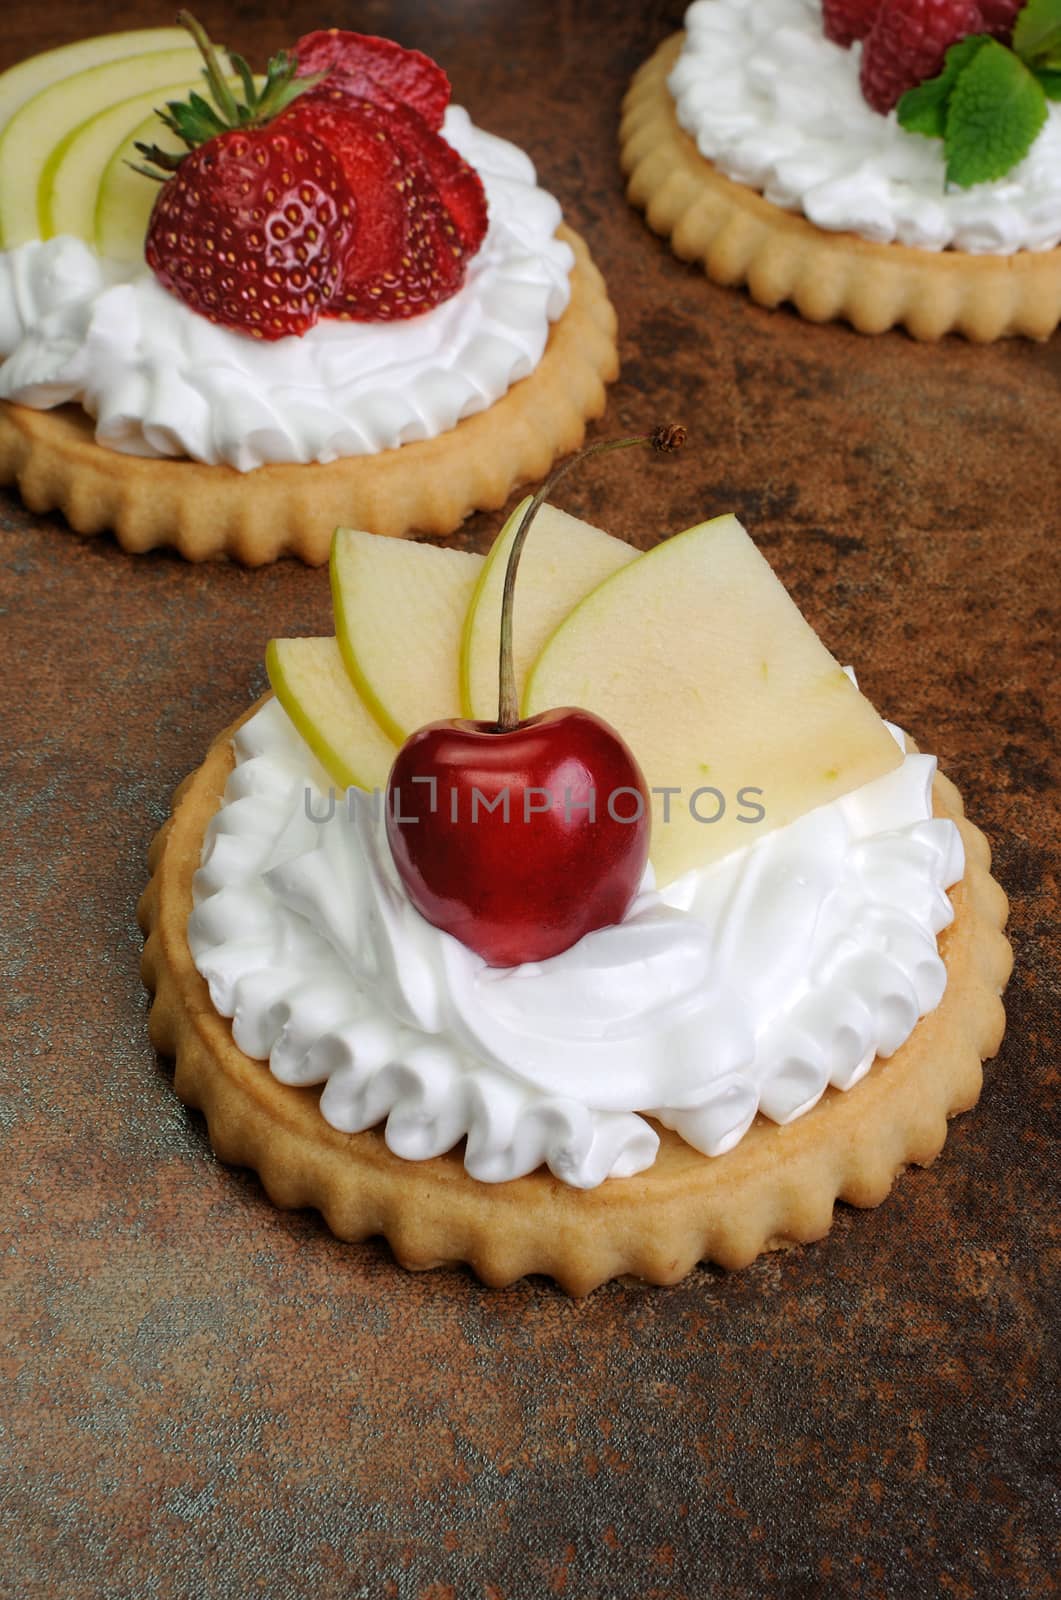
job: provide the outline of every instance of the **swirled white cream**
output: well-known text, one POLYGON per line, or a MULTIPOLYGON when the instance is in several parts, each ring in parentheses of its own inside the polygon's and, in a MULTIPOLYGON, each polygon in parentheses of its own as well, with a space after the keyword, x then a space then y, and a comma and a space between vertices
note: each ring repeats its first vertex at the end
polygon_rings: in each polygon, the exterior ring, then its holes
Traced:
POLYGON ((264 343, 210 323, 162 288, 147 268, 120 269, 69 235, 21 245, 0 258, 0 397, 42 409, 77 400, 96 421, 96 440, 111 449, 141 456, 184 456, 245 471, 267 463, 308 463, 373 453, 442 433, 467 416, 490 406, 539 364, 550 327, 568 305, 572 252, 554 233, 562 217, 556 200, 537 186, 533 164, 520 149, 475 127, 463 108, 448 108, 444 136, 481 174, 489 203, 489 230, 459 293, 421 318, 375 325, 323 320, 302 337, 264 343))
POLYGON ((557 958, 500 972, 422 918, 406 897, 387 847, 380 802, 356 790, 328 805, 328 780, 277 702, 271 700, 235 735, 236 765, 206 835, 188 933, 193 958, 240 1047, 289 1085, 323 1084, 321 1112, 335 1128, 356 1132, 384 1122, 387 1146, 409 1160, 441 1154, 466 1136, 465 1167, 477 1180, 505 1181, 546 1164, 557 1177, 579 1188, 635 1173, 653 1163, 659 1137, 640 1113, 649 1113, 708 1156, 738 1143, 758 1111, 787 1123, 814 1105, 828 1084, 847 1090, 880 1055, 890 1056, 942 997, 947 977, 935 937, 954 915, 946 889, 960 878, 965 863, 957 827, 931 815, 934 757, 910 754, 896 771, 656 894, 649 876, 623 923, 591 934, 557 958))
POLYGON ((725 176, 760 190, 768 201, 785 209, 800 210, 819 228, 857 233, 870 240, 936 250, 949 247, 972 253, 1008 254, 1021 249, 1048 250, 1061 243, 1061 103, 1050 103, 1047 121, 1027 157, 1002 180, 962 190, 947 187, 941 141, 910 133, 899 127, 895 113, 882 117, 863 100, 859 85, 861 43, 845 50, 824 37, 820 0, 696 0, 685 15, 686 39, 669 81, 679 121, 705 155, 725 176))

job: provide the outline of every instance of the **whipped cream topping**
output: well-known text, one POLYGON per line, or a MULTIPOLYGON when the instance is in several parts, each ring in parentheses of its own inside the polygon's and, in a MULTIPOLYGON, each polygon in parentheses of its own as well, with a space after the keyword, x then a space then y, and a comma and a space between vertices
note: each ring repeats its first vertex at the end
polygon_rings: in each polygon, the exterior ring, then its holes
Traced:
POLYGON ((466 1137, 465 1168, 477 1180, 503 1182, 546 1164, 556 1177, 583 1189, 651 1166, 659 1143, 647 1113, 709 1157, 736 1146, 758 1111, 783 1124, 811 1108, 829 1084, 845 1090, 907 1039, 919 1018, 939 1005, 947 979, 935 936, 954 916, 946 889, 961 877, 965 860, 956 826, 931 814, 934 757, 909 754, 896 770, 656 893, 650 872, 622 924, 591 933, 566 953, 544 962, 500 971, 422 918, 405 895, 386 842, 381 799, 356 791, 329 798, 329 781, 278 703, 271 699, 235 736, 236 764, 205 838, 188 935, 193 958, 239 1047, 290 1085, 322 1084, 321 1112, 336 1129, 358 1132, 384 1122, 388 1148, 409 1160, 439 1155, 466 1137))
POLYGON ((405 322, 366 324, 324 319, 302 337, 266 343, 213 324, 163 289, 146 266, 119 268, 70 235, 30 242, 0 257, 0 397, 42 409, 77 400, 96 421, 96 440, 115 451, 144 456, 183 456, 246 471, 267 463, 329 462, 436 436, 499 399, 540 362, 551 325, 568 306, 573 252, 554 235, 562 216, 556 200, 537 186, 534 166, 520 149, 475 127, 462 107, 451 106, 445 115, 444 136, 480 172, 489 205, 489 230, 458 294, 426 314, 405 322))
POLYGON ((1026 158, 1001 180, 964 189, 947 188, 942 142, 901 129, 894 112, 882 117, 864 101, 859 85, 860 43, 846 50, 824 37, 820 0, 696 0, 685 15, 686 40, 668 81, 679 121, 705 155, 725 176, 760 190, 768 201, 784 209, 801 210, 814 225, 827 230, 852 231, 872 241, 935 250, 951 247, 971 253, 1009 254, 1020 249, 1048 250, 1061 243, 1061 103, 1050 102, 1047 121, 1026 158))

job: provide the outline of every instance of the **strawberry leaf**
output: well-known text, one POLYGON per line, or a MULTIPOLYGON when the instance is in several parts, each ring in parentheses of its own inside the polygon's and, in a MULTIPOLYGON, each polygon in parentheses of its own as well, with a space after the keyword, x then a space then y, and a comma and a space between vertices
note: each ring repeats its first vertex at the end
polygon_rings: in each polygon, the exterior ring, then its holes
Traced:
POLYGON ((208 136, 224 131, 226 126, 212 106, 198 93, 192 92, 188 98, 188 103, 201 125, 209 130, 208 136))
POLYGON ((904 93, 898 103, 897 112, 899 123, 904 129, 930 137, 943 138, 945 134, 947 113, 951 95, 961 73, 989 41, 987 35, 971 35, 948 48, 942 72, 936 78, 925 81, 904 93))
POLYGON ((1048 59, 1061 50, 1061 0, 1029 0, 1017 17, 1013 35, 1013 47, 1018 56, 1028 65, 1056 64, 1048 59))
POLYGON ((944 141, 948 180, 962 188, 1001 178, 1026 155, 1047 118, 1047 103, 1043 86, 1016 54, 995 40, 987 42, 959 75, 948 106, 944 141))
POLYGON ((241 112, 247 109, 256 103, 257 93, 253 75, 247 62, 243 56, 231 50, 226 51, 232 70, 239 76, 243 90, 245 102, 245 106, 240 108, 241 112))
MULTIPOLYGON (((260 92, 250 68, 243 57, 226 49, 224 53, 241 86, 245 99, 237 100, 221 68, 217 52, 201 24, 189 13, 181 10, 176 20, 189 31, 204 59, 202 75, 213 105, 202 94, 192 91, 185 102, 169 101, 165 111, 156 111, 162 123, 182 140, 189 152, 226 130, 237 128, 260 128, 281 114, 295 99, 317 86, 326 74, 321 73, 296 79, 297 60, 290 52, 281 51, 268 62, 265 80, 260 92)), ((161 167, 165 175, 173 171, 180 161, 172 161, 161 167)), ((156 158, 147 147, 138 146, 151 162, 156 158)), ((145 167, 135 166, 136 171, 146 171, 145 167)))

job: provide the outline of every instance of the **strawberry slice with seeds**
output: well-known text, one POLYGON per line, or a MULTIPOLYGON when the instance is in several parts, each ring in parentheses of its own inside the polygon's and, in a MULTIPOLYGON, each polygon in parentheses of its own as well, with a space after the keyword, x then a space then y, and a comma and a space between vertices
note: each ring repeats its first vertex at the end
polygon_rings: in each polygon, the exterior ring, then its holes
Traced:
POLYGON ((406 107, 398 107, 395 113, 395 132, 405 147, 420 158, 436 187, 441 201, 455 224, 463 247, 470 258, 479 248, 487 232, 488 212, 484 187, 478 174, 445 139, 425 125, 422 118, 406 107))
POLYGON ((487 203, 479 175, 438 133, 451 92, 447 76, 428 57, 386 39, 331 28, 306 35, 295 45, 296 77, 327 72, 324 82, 306 98, 334 100, 337 95, 373 102, 396 118, 403 144, 423 161, 469 255, 479 248, 487 229, 487 203))
POLYGON ((464 280, 467 256, 458 229, 442 202, 425 162, 402 138, 402 121, 371 100, 359 100, 323 86, 300 97, 283 119, 327 146, 338 159, 357 205, 358 231, 345 255, 341 280, 329 308, 329 314, 344 319, 381 321, 403 319, 422 313, 452 295, 464 280))
POLYGON ((444 204, 456 224, 462 243, 470 255, 479 249, 486 232, 488 219, 485 193, 479 175, 437 131, 412 106, 397 99, 363 67, 344 64, 341 72, 329 73, 322 85, 299 98, 303 104, 308 100, 325 100, 338 105, 343 98, 370 101, 389 113, 401 127, 394 130, 405 146, 417 154, 425 164, 444 204))
MULTIPOLYGON (((402 146, 410 158, 422 164, 456 228, 462 248, 469 257, 479 249, 488 230, 488 209, 484 187, 478 174, 441 135, 429 128, 418 114, 409 107, 393 102, 388 107, 374 92, 364 97, 389 119, 389 135, 402 146)), ((345 86, 333 87, 328 80, 301 97, 291 115, 301 115, 307 105, 325 105, 338 114, 357 105, 345 86)), ((342 138, 341 123, 318 123, 325 141, 342 138)), ((351 151, 346 170, 351 183, 357 188, 357 156, 351 151)))
POLYGON ((164 287, 208 319, 265 341, 305 333, 331 304, 340 286, 343 267, 357 235, 356 206, 340 160, 323 142, 281 121, 260 129, 228 129, 187 154, 160 191, 150 218, 145 248, 146 261, 164 287))
POLYGON ((389 39, 332 28, 309 33, 298 40, 294 48, 297 64, 296 77, 328 72, 327 88, 343 88, 355 98, 376 99, 376 94, 366 92, 365 78, 371 79, 390 99, 407 105, 420 115, 431 129, 439 130, 450 98, 450 85, 447 76, 435 62, 419 51, 406 48, 389 39))

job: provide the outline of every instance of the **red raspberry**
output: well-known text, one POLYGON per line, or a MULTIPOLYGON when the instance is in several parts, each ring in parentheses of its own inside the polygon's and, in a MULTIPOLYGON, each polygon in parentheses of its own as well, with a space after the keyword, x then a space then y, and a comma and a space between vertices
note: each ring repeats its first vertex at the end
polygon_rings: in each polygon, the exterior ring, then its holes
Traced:
POLYGON ((1026 0, 978 0, 979 8, 983 19, 984 31, 994 36, 1009 41, 1016 18, 1026 0))
POLYGON ((887 114, 907 90, 940 73, 948 47, 970 34, 983 31, 984 22, 977 0, 883 0, 874 23, 864 42, 860 79, 864 98, 876 111, 887 114))
POLYGON ((847 47, 857 40, 864 38, 870 31, 882 0, 822 0, 822 5, 825 36, 838 45, 847 47))

